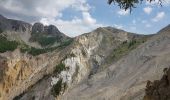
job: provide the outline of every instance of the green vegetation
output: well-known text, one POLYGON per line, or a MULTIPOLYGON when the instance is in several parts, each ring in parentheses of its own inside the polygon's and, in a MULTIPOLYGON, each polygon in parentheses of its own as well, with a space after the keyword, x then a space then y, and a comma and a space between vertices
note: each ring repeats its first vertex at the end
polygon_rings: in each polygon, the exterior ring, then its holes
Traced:
MULTIPOLYGON (((111 4, 113 3, 114 4, 118 5, 120 8, 121 9, 127 10, 130 9, 130 12, 134 7, 135 9, 137 4, 140 4, 144 1, 142 0, 108 0, 108 3, 111 4)), ((161 7, 162 5, 163 0, 158 0, 157 4, 158 3, 161 7)), ((145 0, 149 2, 151 2, 149 3, 156 1, 154 0, 145 0)))
POLYGON ((41 46, 45 46, 54 44, 56 41, 56 37, 43 37, 39 39, 38 38, 38 42, 39 42, 41 46))
POLYGON ((61 62, 60 64, 56 66, 55 73, 59 74, 60 73, 62 72, 60 71, 66 70, 65 64, 64 64, 61 62))
POLYGON ((69 39, 63 42, 60 42, 62 43, 58 46, 61 48, 65 47, 69 45, 73 42, 74 39, 69 39))
POLYGON ((3 31, 0 27, 0 33, 4 32, 3 31))
POLYGON ((123 56, 127 54, 132 50, 138 47, 140 44, 145 42, 146 40, 146 38, 141 38, 143 39, 137 39, 130 41, 124 41, 118 48, 114 49, 111 57, 112 59, 117 60, 123 56))
POLYGON ((27 53, 32 55, 35 56, 45 53, 50 52, 58 48, 56 47, 48 48, 44 48, 40 49, 40 48, 29 47, 27 48, 20 48, 21 52, 23 53, 27 52, 27 53))
POLYGON ((33 41, 37 41, 41 46, 45 46, 52 45, 57 41, 58 43, 60 40, 60 38, 52 36, 47 36, 40 33, 37 33, 33 34, 32 32, 32 36, 30 40, 33 41))
POLYGON ((0 36, 0 52, 3 53, 7 51, 12 51, 16 49, 18 47, 19 43, 15 41, 11 41, 7 40, 7 38, 3 36, 0 36))
POLYGON ((57 97, 61 92, 62 91, 64 91, 67 87, 67 83, 66 82, 64 83, 63 84, 62 79, 61 79, 54 85, 53 86, 51 91, 53 96, 57 97))
POLYGON ((70 39, 70 40, 63 42, 58 46, 54 47, 46 48, 38 48, 30 47, 26 45, 25 45, 19 49, 21 49, 21 52, 25 53, 26 51, 29 55, 30 54, 34 56, 36 56, 44 53, 51 52, 57 49, 61 49, 71 44, 73 40, 74 39, 70 39))

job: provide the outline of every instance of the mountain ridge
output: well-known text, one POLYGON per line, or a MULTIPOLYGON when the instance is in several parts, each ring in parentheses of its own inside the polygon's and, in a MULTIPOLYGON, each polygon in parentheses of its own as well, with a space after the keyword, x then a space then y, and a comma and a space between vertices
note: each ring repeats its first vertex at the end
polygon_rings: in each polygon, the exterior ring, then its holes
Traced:
MULTIPOLYGON (((169 26, 159 32, 155 35, 142 35, 128 32, 110 27, 101 27, 96 29, 91 32, 83 34, 74 38, 65 37, 61 39, 65 41, 60 44, 55 41, 47 42, 47 45, 40 45, 45 42, 39 41, 40 40, 52 39, 51 37, 59 36, 63 34, 55 26, 45 26, 39 22, 33 30, 24 32, 7 30, 6 32, 2 32, 0 35, 7 35, 6 40, 12 42, 19 39, 23 41, 24 44, 18 46, 13 50, 0 53, 0 71, 1 75, 0 80, 0 100, 29 100, 33 99, 42 100, 76 100, 74 99, 83 100, 101 100, 105 99, 107 100, 111 99, 118 100, 143 100, 144 92, 147 80, 155 80, 163 74, 159 71, 168 66, 170 52, 169 51, 170 43, 169 26), (48 33, 48 27, 52 27, 51 31, 48 33), (35 40, 30 40, 33 35, 35 40), (30 51, 36 55, 31 55, 30 51), (21 51, 25 49, 25 53, 21 51), (161 34, 166 33, 168 34, 161 34)), ((61 40, 56 37, 55 40, 61 40)))

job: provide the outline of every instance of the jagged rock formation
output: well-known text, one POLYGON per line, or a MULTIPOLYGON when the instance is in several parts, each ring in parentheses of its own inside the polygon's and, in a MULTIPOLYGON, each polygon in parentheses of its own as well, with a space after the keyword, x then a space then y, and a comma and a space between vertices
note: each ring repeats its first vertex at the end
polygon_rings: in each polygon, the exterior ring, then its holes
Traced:
POLYGON ((170 69, 166 68, 164 70, 164 74, 160 80, 156 80, 152 82, 150 81, 147 82, 147 85, 145 91, 145 95, 143 100, 169 100, 170 98, 170 69))
POLYGON ((56 26, 53 25, 45 26, 41 23, 35 23, 32 27, 32 34, 40 33, 44 34, 42 33, 46 34, 51 35, 65 35, 63 34, 58 30, 56 26))
MULTIPOLYGON (((35 23, 30 30, 24 31, 17 31, 8 29, 2 30, 0 36, 6 36, 5 41, 19 41, 18 45, 14 51, 6 51, 0 54, 0 100, 12 100, 10 99, 19 100, 53 100, 57 99, 62 100, 110 100, 142 100, 144 96, 144 89, 148 80, 154 80, 160 78, 162 75, 161 70, 169 66, 170 46, 170 41, 169 26, 162 30, 156 35, 147 36, 134 34, 110 27, 102 27, 95 30, 72 39, 61 33, 54 25, 46 26, 40 23, 35 23), (45 41, 45 46, 43 41, 39 40, 52 40, 53 36, 55 41, 45 41)), ((1 27, 6 25, 0 20, 1 27)), ((1 15, 0 19, 7 19, 1 15)))

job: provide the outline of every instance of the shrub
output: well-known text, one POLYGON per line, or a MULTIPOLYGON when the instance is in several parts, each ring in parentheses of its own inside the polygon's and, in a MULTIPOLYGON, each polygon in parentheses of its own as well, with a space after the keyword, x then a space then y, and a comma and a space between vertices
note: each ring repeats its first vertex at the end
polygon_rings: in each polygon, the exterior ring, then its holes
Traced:
POLYGON ((60 64, 56 66, 55 73, 59 74, 60 73, 62 72, 60 71, 66 70, 65 64, 61 63, 60 64))
POLYGON ((54 85, 53 86, 51 92, 53 96, 57 97, 61 92, 62 90, 64 92, 65 91, 67 87, 67 83, 65 82, 63 83, 62 79, 58 79, 60 80, 54 85))

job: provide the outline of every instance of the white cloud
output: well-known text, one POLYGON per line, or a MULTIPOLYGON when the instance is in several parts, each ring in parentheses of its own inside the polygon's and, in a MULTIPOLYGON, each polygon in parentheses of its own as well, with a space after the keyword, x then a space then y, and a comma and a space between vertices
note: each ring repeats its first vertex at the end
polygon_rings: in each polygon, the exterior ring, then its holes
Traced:
POLYGON ((157 22, 164 18, 165 16, 165 12, 158 12, 156 16, 152 19, 152 21, 157 22))
POLYGON ((127 10, 126 11, 122 9, 117 12, 119 15, 123 15, 124 16, 129 14, 130 12, 131 11, 127 10))
POLYGON ((143 9, 146 14, 150 14, 152 12, 152 8, 150 7, 147 7, 143 8, 143 9))
POLYGON ((102 24, 98 23, 97 22, 95 18, 94 19, 90 13, 91 7, 87 2, 87 0, 44 0, 2 0, 4 1, 0 1, 0 12, 7 12, 14 15, 11 16, 16 16, 17 14, 19 18, 26 21, 33 23, 33 22, 38 21, 42 22, 42 23, 47 25, 49 24, 53 24, 57 27, 63 32, 70 36, 76 36, 83 33, 90 31, 95 28, 103 26, 102 24), (80 13, 80 16, 76 16, 72 15, 72 16, 75 17, 70 20, 62 20, 63 12, 66 9, 70 9, 70 8, 79 13, 80 13))
POLYGON ((56 25, 59 29, 60 30, 66 34, 73 37, 76 36, 80 35, 80 34, 88 32, 98 27, 100 27, 104 26, 104 25, 97 23, 95 19, 91 17, 91 15, 90 14, 86 12, 87 13, 84 13, 82 18, 78 18, 76 17, 71 20, 65 20, 57 19, 53 19, 43 18, 41 21, 41 22, 46 24, 48 25, 50 23, 56 25))

